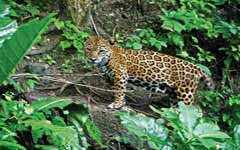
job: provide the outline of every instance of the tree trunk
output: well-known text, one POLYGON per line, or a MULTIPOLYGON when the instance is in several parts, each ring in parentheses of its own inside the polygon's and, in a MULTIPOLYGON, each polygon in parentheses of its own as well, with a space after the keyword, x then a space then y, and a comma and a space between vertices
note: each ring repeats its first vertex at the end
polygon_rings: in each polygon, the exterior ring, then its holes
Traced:
POLYGON ((85 26, 88 22, 88 12, 90 5, 90 0, 63 0, 65 7, 66 5, 67 11, 67 15, 71 18, 73 22, 76 26, 81 27, 85 26))

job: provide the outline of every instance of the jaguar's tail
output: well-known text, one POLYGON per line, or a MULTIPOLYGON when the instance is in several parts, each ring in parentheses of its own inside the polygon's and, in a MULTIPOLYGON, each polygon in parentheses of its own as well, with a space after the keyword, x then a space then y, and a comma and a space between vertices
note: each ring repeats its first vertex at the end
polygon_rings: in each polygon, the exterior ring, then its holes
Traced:
POLYGON ((210 77, 204 72, 202 72, 202 76, 201 79, 206 85, 210 90, 214 90, 215 86, 213 81, 211 77, 210 77))

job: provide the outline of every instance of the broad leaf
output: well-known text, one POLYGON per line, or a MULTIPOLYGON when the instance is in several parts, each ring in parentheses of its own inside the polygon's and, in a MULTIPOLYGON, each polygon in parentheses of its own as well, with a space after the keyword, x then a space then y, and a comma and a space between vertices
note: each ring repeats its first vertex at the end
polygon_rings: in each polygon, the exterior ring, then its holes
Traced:
POLYGON ((234 129, 234 139, 235 143, 239 148, 240 146, 240 125, 236 125, 234 129))
POLYGON ((37 39, 38 37, 47 26, 50 22, 53 15, 52 14, 48 16, 41 20, 34 20, 26 24, 20 26, 16 32, 12 35, 10 39, 4 41, 3 45, 0 48, 0 84, 6 79, 11 72, 16 66, 26 53, 32 46, 37 39))
POLYGON ((215 131, 217 132, 211 132, 203 134, 198 137, 202 138, 214 138, 223 139, 230 138, 226 133, 219 131, 215 131))
POLYGON ((88 145, 87 140, 84 134, 83 129, 80 122, 78 121, 74 118, 70 118, 69 120, 68 118, 69 123, 76 129, 76 133, 77 133, 80 140, 81 140, 81 145, 84 147, 80 150, 86 150, 88 149, 88 145))
POLYGON ((80 142, 78 138, 78 134, 77 134, 76 130, 71 127, 64 127, 51 124, 48 120, 28 120, 21 122, 23 123, 27 126, 31 126, 32 132, 32 133, 37 132, 42 132, 50 138, 52 138, 51 139, 55 146, 57 146, 60 148, 68 149, 72 149, 76 150, 81 148, 79 144, 80 142))
POLYGON ((44 98, 40 99, 36 101, 32 102, 30 106, 34 108, 34 109, 38 111, 43 110, 48 110, 52 108, 58 108, 62 109, 67 106, 71 104, 72 103, 73 103, 72 101, 67 99, 53 98, 44 98))
POLYGON ((35 145, 35 148, 42 150, 58 150, 60 149, 55 146, 43 145, 35 145))
POLYGON ((87 120, 85 125, 89 135, 90 135, 92 139, 93 139, 101 146, 103 146, 102 142, 101 133, 100 131, 94 123, 89 119, 87 120))
POLYGON ((7 149, 12 149, 25 150, 26 148, 16 143, 5 141, 0 141, 0 147, 3 147, 7 149))
POLYGON ((80 139, 81 139, 81 143, 84 148, 84 149, 88 149, 88 145, 87 140, 84 134, 83 130, 83 126, 87 121, 89 118, 89 112, 87 108, 82 104, 78 104, 74 103, 70 105, 65 108, 69 111, 68 119, 67 117, 69 124, 71 124, 75 128, 77 132, 80 139))
POLYGON ((14 32, 15 32, 17 28, 17 24, 15 20, 13 20, 8 17, 6 16, 8 16, 10 12, 10 8, 2 1, 0 1, 0 47, 1 47, 3 42, 4 42, 5 39, 9 39, 14 32))
POLYGON ((201 123, 203 124, 198 124, 194 130, 193 132, 197 137, 202 138, 211 138, 220 139, 231 138, 225 133, 221 132, 218 126, 213 124, 207 123, 201 123))
POLYGON ((193 132, 196 136, 200 136, 208 133, 215 132, 219 131, 219 127, 216 125, 208 123, 200 123, 202 124, 198 124, 194 130, 193 132))
POLYGON ((116 115, 118 115, 120 117, 122 125, 128 129, 131 133, 133 133, 138 136, 145 139, 147 138, 147 141, 150 147, 151 146, 153 148, 163 149, 164 148, 169 144, 167 140, 168 138, 168 132, 166 128, 163 125, 152 118, 147 117, 142 115, 130 115, 129 113, 123 112, 117 112, 116 115))
POLYGON ((182 124, 178 123, 180 122, 179 119, 179 115, 176 110, 175 110, 172 108, 163 108, 160 110, 157 109, 152 106, 149 107, 156 113, 160 114, 163 119, 169 122, 170 122, 171 126, 175 129, 181 130, 183 128, 182 124))
POLYGON ((179 111, 180 113, 179 118, 180 120, 184 125, 187 129, 188 131, 192 132, 194 128, 197 123, 198 119, 202 116, 201 115, 199 111, 196 107, 190 105, 186 105, 182 102, 180 102, 178 103, 179 107, 179 111))
POLYGON ((205 139, 199 138, 201 139, 197 139, 201 142, 201 144, 207 148, 208 149, 212 148, 216 148, 217 146, 218 144, 219 146, 219 142, 218 142, 213 139, 205 139))

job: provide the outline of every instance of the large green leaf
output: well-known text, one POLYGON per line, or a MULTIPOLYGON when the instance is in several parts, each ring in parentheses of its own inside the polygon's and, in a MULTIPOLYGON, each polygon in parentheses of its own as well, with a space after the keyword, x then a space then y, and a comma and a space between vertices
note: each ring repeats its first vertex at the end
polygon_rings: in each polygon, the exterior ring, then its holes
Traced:
POLYGON ((157 109, 152 106, 149 107, 156 113, 160 114, 163 119, 171 123, 171 126, 175 129, 180 130, 184 127, 183 126, 180 122, 179 120, 179 116, 178 112, 175 109, 171 108, 163 108, 160 110, 157 109))
POLYGON ((43 145, 35 145, 35 148, 42 150, 58 150, 60 149, 55 146, 43 145))
POLYGON ((227 134, 220 131, 218 130, 220 130, 218 126, 214 124, 206 123, 200 123, 202 124, 198 124, 194 130, 193 133, 200 138, 219 138, 221 139, 230 138, 227 134))
POLYGON ((216 125, 208 123, 201 123, 197 125, 193 132, 196 136, 200 136, 206 134, 210 132, 215 132, 219 131, 219 127, 216 125))
POLYGON ((125 112, 118 112, 115 114, 119 116, 121 120, 121 124, 125 127, 132 133, 143 139, 147 139, 148 144, 154 149, 166 149, 167 145, 169 144, 168 141, 168 130, 159 122, 158 122, 152 118, 147 117, 142 115, 130 115, 129 113, 125 112))
POLYGON ((42 98, 38 100, 31 103, 31 107, 32 107, 36 110, 38 111, 43 110, 48 110, 52 108, 58 108, 62 109, 67 106, 71 104, 72 103, 74 103, 71 100, 58 98, 42 98))
POLYGON ((240 147, 240 125, 236 125, 234 129, 234 141, 236 145, 236 146, 240 147))
POLYGON ((22 146, 16 143, 11 142, 7 141, 0 141, 0 147, 3 147, 9 149, 13 149, 24 150, 27 149, 22 146))
POLYGON ((198 119, 202 116, 201 115, 199 111, 196 107, 190 105, 186 105, 182 102, 180 102, 178 103, 179 107, 179 113, 180 111, 179 118, 180 120, 184 125, 187 129, 188 131, 192 132, 194 128, 197 123, 198 119))
POLYGON ((16 31, 17 27, 17 25, 16 21, 9 18, 8 16, 10 12, 10 8, 2 1, 0 1, 0 47, 1 47, 3 42, 5 41, 3 40, 10 38, 12 34, 16 31))
POLYGON ((64 127, 51 124, 50 121, 46 120, 27 120, 22 122, 23 123, 27 126, 31 126, 32 132, 32 133, 37 132, 42 132, 49 137, 54 144, 54 145, 59 147, 60 148, 76 150, 81 149, 80 143, 77 132, 74 128, 70 127, 64 127))
POLYGON ((223 139, 230 138, 226 133, 219 131, 215 131, 217 132, 211 132, 203 134, 198 137, 202 138, 216 138, 223 139))
POLYGON ((50 22, 52 17, 53 17, 53 14, 50 15, 41 20, 34 20, 26 24, 20 26, 16 32, 12 35, 10 39, 4 41, 3 45, 0 48, 0 84, 6 79, 11 72, 16 66, 23 57, 25 54, 32 46, 38 37, 50 22))
MULTIPOLYGON (((219 141, 213 140, 215 139, 207 138, 200 138, 198 139, 201 144, 208 149, 212 149, 215 148, 215 150, 218 144, 219 146, 219 141)), ((200 148, 203 149, 203 147, 200 148)))
POLYGON ((89 118, 89 112, 87 107, 82 104, 78 104, 74 103, 64 108, 69 111, 68 120, 68 124, 71 124, 76 130, 78 134, 78 136, 81 140, 81 144, 83 148, 81 149, 88 149, 88 145, 87 140, 84 134, 83 130, 83 126, 87 121, 89 118))
POLYGON ((86 128, 88 132, 88 133, 91 137, 93 139, 101 146, 103 146, 102 142, 101 133, 99 129, 97 127, 89 118, 86 122, 86 128))

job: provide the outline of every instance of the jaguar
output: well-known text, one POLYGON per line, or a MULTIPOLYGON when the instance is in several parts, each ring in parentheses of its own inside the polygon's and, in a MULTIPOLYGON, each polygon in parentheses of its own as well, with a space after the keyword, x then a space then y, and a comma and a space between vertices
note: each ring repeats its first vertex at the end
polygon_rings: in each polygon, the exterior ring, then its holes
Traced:
POLYGON ((186 104, 192 104, 194 96, 197 86, 200 80, 203 81, 210 90, 214 90, 214 85, 212 79, 201 69, 196 65, 192 63, 182 59, 169 55, 153 51, 139 50, 124 49, 117 45, 110 42, 106 39, 101 37, 93 36, 85 41, 84 46, 84 52, 88 60, 96 66, 102 73, 110 74, 113 79, 114 83, 114 102, 107 106, 112 109, 116 109, 120 108, 126 104, 125 96, 126 88, 127 83, 131 83, 137 86, 141 86, 145 89, 153 92, 164 93, 170 89, 174 92, 178 100, 182 100, 186 104))

